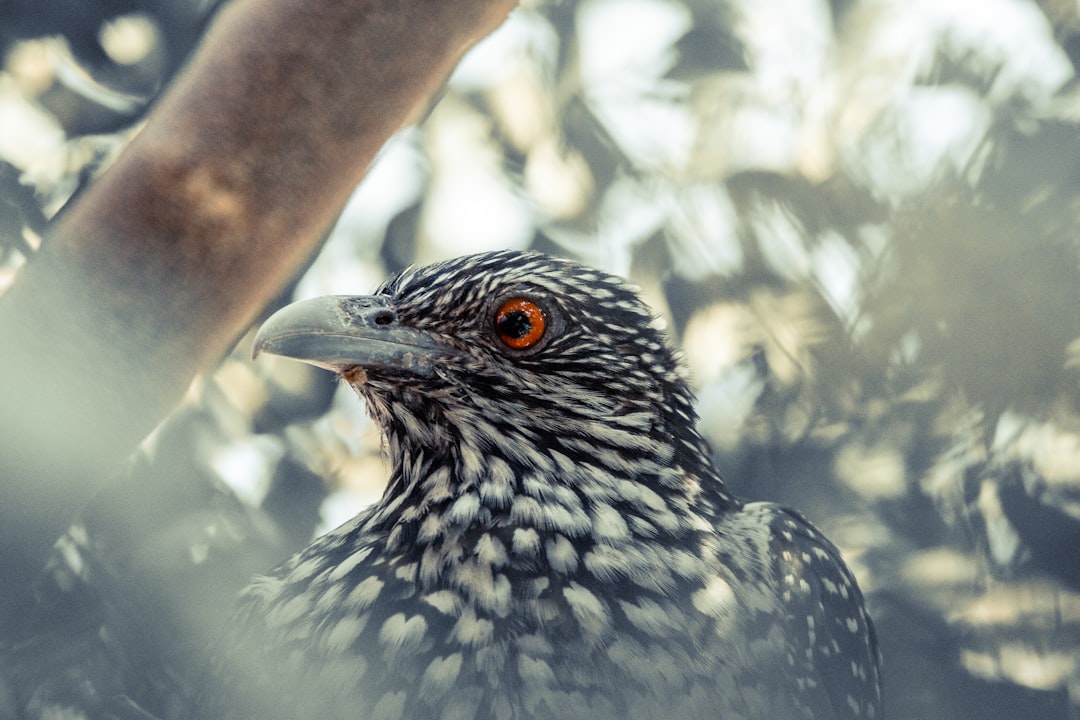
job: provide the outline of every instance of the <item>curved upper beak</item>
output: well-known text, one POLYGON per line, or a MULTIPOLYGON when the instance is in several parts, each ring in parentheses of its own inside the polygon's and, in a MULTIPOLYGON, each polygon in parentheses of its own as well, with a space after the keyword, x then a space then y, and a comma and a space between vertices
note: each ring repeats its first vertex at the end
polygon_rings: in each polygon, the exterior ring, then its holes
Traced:
POLYGON ((350 368, 389 369, 427 376, 433 372, 438 360, 454 353, 454 348, 438 342, 428 333, 400 325, 387 297, 380 296, 326 296, 298 302, 282 308, 265 321, 256 333, 251 357, 266 353, 295 359, 340 373, 350 368))

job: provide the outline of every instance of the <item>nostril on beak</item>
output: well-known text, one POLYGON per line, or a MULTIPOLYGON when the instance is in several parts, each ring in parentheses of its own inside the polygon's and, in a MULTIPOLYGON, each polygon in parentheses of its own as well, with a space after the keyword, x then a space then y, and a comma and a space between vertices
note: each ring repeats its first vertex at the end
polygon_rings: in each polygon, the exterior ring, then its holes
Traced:
POLYGON ((375 325, 383 326, 391 324, 395 321, 395 316, 393 312, 387 310, 378 313, 374 318, 375 325))

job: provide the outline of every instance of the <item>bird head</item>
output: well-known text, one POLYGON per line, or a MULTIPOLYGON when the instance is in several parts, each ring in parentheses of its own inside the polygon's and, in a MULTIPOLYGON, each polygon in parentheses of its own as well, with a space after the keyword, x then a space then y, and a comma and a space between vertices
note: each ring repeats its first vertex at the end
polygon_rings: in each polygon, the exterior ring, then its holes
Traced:
POLYGON ((385 283, 374 295, 324 297, 292 304, 270 317, 256 334, 254 351, 290 357, 335 371, 365 398, 373 418, 384 428, 393 453, 405 441, 430 454, 468 446, 482 455, 493 451, 526 465, 536 447, 557 449, 561 456, 572 458, 582 453, 608 453, 612 462, 630 463, 643 456, 666 465, 707 465, 705 444, 695 430, 694 402, 681 366, 650 309, 622 279, 564 260, 529 252, 503 251, 473 255, 406 271, 385 283))

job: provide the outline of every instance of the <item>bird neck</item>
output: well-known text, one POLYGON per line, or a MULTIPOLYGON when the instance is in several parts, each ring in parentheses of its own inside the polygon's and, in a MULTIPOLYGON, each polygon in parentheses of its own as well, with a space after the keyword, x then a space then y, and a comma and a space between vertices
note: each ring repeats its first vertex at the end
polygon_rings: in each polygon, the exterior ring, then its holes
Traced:
POLYGON ((707 445, 690 423, 681 435, 670 435, 667 428, 648 428, 644 418, 625 417, 613 420, 602 433, 586 433, 572 424, 561 433, 545 432, 536 422, 499 425, 478 415, 417 430, 417 416, 403 417, 382 417, 393 465, 389 487, 371 521, 388 533, 389 549, 421 555, 431 547, 445 547, 450 536, 465 554, 479 551, 475 545, 499 537, 507 548, 517 543, 546 547, 546 563, 561 564, 559 548, 590 546, 621 538, 679 538, 712 526, 716 516, 735 503, 709 461, 707 445))

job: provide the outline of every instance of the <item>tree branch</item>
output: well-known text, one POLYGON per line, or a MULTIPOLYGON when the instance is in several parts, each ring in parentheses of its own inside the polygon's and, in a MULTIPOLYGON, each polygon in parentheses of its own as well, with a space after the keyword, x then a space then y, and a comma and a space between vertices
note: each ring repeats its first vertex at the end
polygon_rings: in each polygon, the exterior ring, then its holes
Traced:
POLYGON ((50 547, 87 498, 180 398, 195 374, 218 360, 317 248, 382 144, 433 96, 466 49, 501 23, 516 2, 507 0, 236 0, 224 8, 191 62, 117 161, 58 222, 42 249, 0 301, 0 504, 0 606, 8 593, 21 592, 38 571, 50 547))

